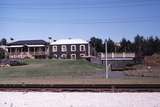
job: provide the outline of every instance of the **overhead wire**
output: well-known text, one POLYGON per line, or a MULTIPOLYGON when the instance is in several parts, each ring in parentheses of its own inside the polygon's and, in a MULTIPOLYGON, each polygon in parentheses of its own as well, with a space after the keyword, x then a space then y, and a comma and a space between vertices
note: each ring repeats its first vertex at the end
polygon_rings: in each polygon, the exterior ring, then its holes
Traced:
MULTIPOLYGON (((123 2, 120 0, 109 1, 103 0, 100 3, 99 1, 91 2, 91 0, 85 0, 88 1, 85 5, 85 3, 76 4, 76 2, 70 2, 67 4, 63 3, 65 2, 54 3, 56 4, 52 3, 47 5, 47 3, 42 5, 41 3, 40 3, 29 5, 31 3, 17 3, 19 4, 13 3, 0 3, 0 8, 4 8, 25 9, 62 9, 81 9, 92 8, 90 9, 97 8, 111 8, 128 7, 144 6, 159 5, 160 1, 160 0, 139 0, 130 1, 128 0, 124 0, 123 2)), ((160 16, 150 16, 146 17, 141 17, 123 18, 112 18, 108 19, 104 18, 94 19, 72 19, 68 21, 69 20, 58 20, 60 21, 53 20, 49 20, 34 18, 22 18, 4 17, 0 17, 0 21, 2 22, 11 21, 16 22, 33 23, 48 23, 53 21, 54 22, 60 24, 64 24, 68 23, 73 24, 93 24, 118 23, 132 23, 149 22, 155 22, 159 21, 160 17, 160 16)), ((80 0, 82 1, 84 0, 80 0)))
POLYGON ((30 4, 23 3, 19 4, 13 3, 8 4, 6 3, 0 3, 0 8, 12 8, 17 9, 15 8, 20 9, 78 9, 93 8, 91 9, 96 8, 111 8, 128 7, 145 6, 159 5, 160 1, 158 0, 148 0, 150 1, 142 0, 126 1, 125 0, 123 1, 117 0, 119 1, 113 2, 105 1, 101 0, 104 2, 88 2, 78 3, 80 2, 76 3, 77 2, 71 3, 66 3, 68 2, 62 3, 48 3, 50 4, 46 3, 47 4, 43 3, 28 3, 30 4))

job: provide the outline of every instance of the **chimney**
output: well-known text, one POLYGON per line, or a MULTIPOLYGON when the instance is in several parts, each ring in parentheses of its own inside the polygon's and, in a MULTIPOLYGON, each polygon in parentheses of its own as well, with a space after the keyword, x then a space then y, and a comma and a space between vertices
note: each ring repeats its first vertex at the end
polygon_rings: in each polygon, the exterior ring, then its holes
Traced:
POLYGON ((50 44, 52 41, 52 37, 48 37, 49 41, 50 44))

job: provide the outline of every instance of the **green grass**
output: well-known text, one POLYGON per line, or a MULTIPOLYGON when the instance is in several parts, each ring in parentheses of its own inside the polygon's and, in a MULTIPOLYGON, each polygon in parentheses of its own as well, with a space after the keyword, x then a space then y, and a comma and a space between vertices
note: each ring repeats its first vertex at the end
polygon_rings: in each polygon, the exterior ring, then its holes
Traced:
POLYGON ((2 68, 0 68, 0 84, 20 84, 24 83, 29 84, 148 84, 146 83, 155 84, 159 84, 160 82, 160 78, 123 78, 125 79, 120 78, 115 79, 109 78, 111 79, 105 79, 105 67, 101 65, 93 64, 90 63, 90 62, 83 60, 50 60, 52 59, 44 60, 37 60, 33 59, 35 60, 25 60, 25 62, 29 65, 19 66, 14 66, 2 68))
POLYGON ((91 75, 98 72, 103 72, 104 70, 104 66, 92 64, 84 60, 25 60, 25 62, 29 65, 19 66, 13 66, 4 68, 0 68, 0 79, 5 78, 22 78, 39 77, 43 77, 54 76, 52 77, 62 76, 77 77, 87 75, 91 75))

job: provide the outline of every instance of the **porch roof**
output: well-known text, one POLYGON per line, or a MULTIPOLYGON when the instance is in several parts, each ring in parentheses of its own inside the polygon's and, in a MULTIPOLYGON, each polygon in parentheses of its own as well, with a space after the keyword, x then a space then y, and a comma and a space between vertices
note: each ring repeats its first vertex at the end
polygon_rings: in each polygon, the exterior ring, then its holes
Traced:
POLYGON ((20 45, 27 45, 25 46, 29 45, 33 46, 34 45, 47 45, 49 43, 43 40, 22 40, 20 41, 13 42, 8 44, 8 46, 17 45, 17 46, 20 45))
POLYGON ((13 45, 9 46, 6 47, 10 48, 18 48, 26 46, 29 47, 44 47, 46 45, 13 45))
POLYGON ((23 47, 23 45, 12 45, 10 46, 6 46, 9 48, 14 48, 19 47, 23 47))

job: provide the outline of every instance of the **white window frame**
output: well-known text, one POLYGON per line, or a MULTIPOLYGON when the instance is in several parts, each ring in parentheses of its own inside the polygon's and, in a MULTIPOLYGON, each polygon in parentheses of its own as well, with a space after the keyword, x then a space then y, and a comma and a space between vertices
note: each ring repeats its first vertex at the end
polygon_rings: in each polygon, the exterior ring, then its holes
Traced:
POLYGON ((65 58, 67 58, 67 54, 61 54, 61 58, 67 59, 65 58))
POLYGON ((52 55, 55 57, 53 58, 58 58, 58 55, 56 54, 52 55))
POLYGON ((62 52, 66 52, 67 50, 67 46, 65 45, 61 45, 61 50, 62 52))
POLYGON ((80 46, 80 51, 86 51, 86 49, 85 45, 81 45, 80 46), (82 50, 82 46, 84 47, 84 50, 82 50))
POLYGON ((52 48, 53 52, 57 52, 57 46, 53 46, 52 48))
POLYGON ((87 56, 84 54, 80 54, 80 57, 87 56))
POLYGON ((76 54, 73 54, 71 54, 71 59, 77 59, 75 58, 77 58, 76 54), (73 58, 73 55, 76 57, 73 58))
POLYGON ((76 45, 71 45, 71 52, 72 51, 76 51, 76 45), (72 49, 74 47, 75 50, 72 49))

